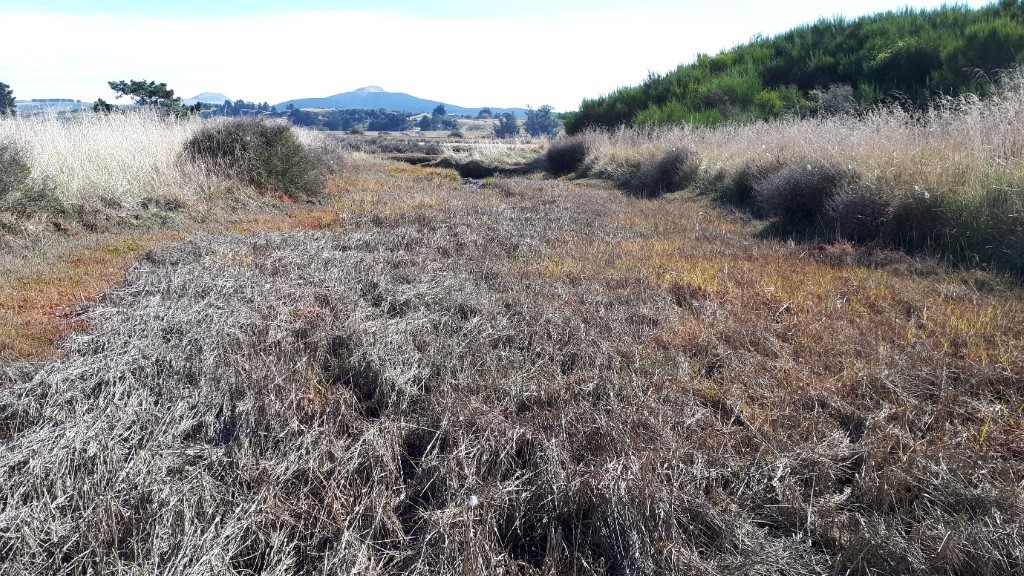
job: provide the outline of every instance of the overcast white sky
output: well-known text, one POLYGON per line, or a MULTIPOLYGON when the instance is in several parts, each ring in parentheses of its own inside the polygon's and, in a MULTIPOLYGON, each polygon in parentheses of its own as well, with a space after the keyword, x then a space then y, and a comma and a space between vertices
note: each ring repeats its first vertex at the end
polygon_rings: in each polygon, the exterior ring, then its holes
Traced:
MULTIPOLYGON (((835 14, 849 17, 904 7, 938 7, 942 1, 724 0, 718 2, 655 0, 593 0, 494 2, 451 0, 430 3, 394 0, 335 2, 327 0, 130 1, 0 0, 0 81, 10 85, 18 99, 45 98, 112 99, 107 80, 147 79, 163 82, 184 98, 206 91, 224 93, 228 98, 275 103, 294 98, 327 96, 369 85, 462 106, 553 106, 558 110, 576 109, 581 100, 644 81, 649 71, 666 72, 692 60, 698 52, 715 53, 761 34, 770 35, 835 14)), ((958 2, 975 8, 989 1, 958 2)))

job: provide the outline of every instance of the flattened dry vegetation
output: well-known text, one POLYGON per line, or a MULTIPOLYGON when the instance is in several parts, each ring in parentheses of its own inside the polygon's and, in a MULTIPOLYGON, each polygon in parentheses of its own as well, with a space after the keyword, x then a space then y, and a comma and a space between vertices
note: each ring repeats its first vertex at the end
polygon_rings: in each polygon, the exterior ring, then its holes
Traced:
POLYGON ((337 230, 205 236, 152 251, 80 318, 91 328, 66 339, 64 356, 47 364, 11 366, 0 372, 0 550, 4 573, 156 572, 160 573, 575 574, 1015 574, 1024 569, 1024 425, 1024 304, 1019 290, 998 275, 955 271, 906 256, 833 245, 816 249, 759 239, 750 221, 678 195, 645 202, 581 182, 498 178, 470 188, 439 172, 366 159, 333 200, 337 230))
POLYGON ((323 135, 289 128, 286 124, 250 119, 204 122, 195 117, 167 117, 153 111, 137 110, 123 113, 0 117, 0 363, 49 357, 55 353, 54 343, 74 327, 73 310, 122 278, 124 272, 146 249, 204 231, 331 228, 339 224, 337 214, 322 196, 336 190, 345 155, 338 145, 323 135))

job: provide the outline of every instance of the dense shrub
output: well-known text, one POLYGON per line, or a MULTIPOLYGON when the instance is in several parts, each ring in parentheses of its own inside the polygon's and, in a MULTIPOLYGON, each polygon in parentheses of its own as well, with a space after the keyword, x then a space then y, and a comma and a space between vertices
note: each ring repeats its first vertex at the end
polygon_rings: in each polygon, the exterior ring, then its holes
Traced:
POLYGON ((943 196, 923 191, 912 192, 898 195, 893 205, 891 214, 885 226, 884 235, 890 243, 912 251, 924 250, 933 246, 939 239, 945 226, 945 220, 947 211, 943 209, 943 196))
POLYGON ((629 183, 629 192, 635 196, 647 198, 659 196, 664 193, 679 190, 688 186, 694 179, 699 171, 700 163, 697 153, 690 148, 673 148, 658 156, 652 157, 641 164, 629 183))
POLYGON ((852 241, 870 241, 878 238, 891 211, 891 203, 882 191, 873 186, 859 182, 843 186, 827 204, 827 214, 836 227, 838 234, 842 237, 852 241))
POLYGON ((0 201, 4 198, 25 184, 30 174, 30 169, 23 151, 13 143, 0 141, 0 201))
POLYGON ((775 218, 784 224, 791 225, 813 224, 823 213, 827 205, 844 181, 844 176, 841 169, 822 163, 788 164, 779 170, 760 179, 754 186, 754 195, 757 206, 768 216, 775 218))
POLYGON ((674 124, 682 122, 700 125, 789 115, 802 116, 817 110, 824 114, 847 113, 884 102, 895 93, 908 105, 925 108, 934 94, 986 93, 990 85, 986 76, 1022 63, 1024 36, 1024 2, 1007 0, 977 9, 951 5, 931 10, 899 10, 851 19, 825 19, 770 37, 760 36, 717 55, 699 55, 693 63, 682 65, 665 75, 651 74, 646 81, 582 102, 579 110, 565 115, 565 132, 575 135, 589 128, 615 128, 622 125, 674 124))
POLYGON ((948 245, 943 248, 962 261, 970 263, 977 261, 995 265, 1020 275, 1024 275, 1024 193, 1017 187, 1005 186, 990 186, 977 194, 947 199, 943 204, 944 229, 953 232, 943 234, 942 239, 948 245))
POLYGON ((45 186, 23 186, 17 193, 4 198, 0 198, 0 209, 8 211, 18 217, 25 218, 39 215, 48 216, 54 216, 78 219, 82 217, 83 207, 79 204, 70 204, 61 199, 51 187, 45 186))
POLYGON ((726 183, 718 191, 719 198, 724 201, 745 208, 755 209, 754 194, 756 184, 769 175, 774 173, 782 168, 782 164, 779 160, 766 159, 768 160, 754 159, 745 161, 728 179, 726 183))
POLYGON ((554 140, 550 143, 545 154, 545 159, 548 172, 554 175, 562 176, 575 172, 585 161, 588 151, 587 141, 581 137, 571 137, 554 140))
POLYGON ((70 214, 69 208, 46 183, 30 182, 31 169, 25 154, 19 146, 10 142, 0 142, 0 211, 6 211, 20 217, 27 217, 40 214, 65 216, 70 214))
POLYGON ((986 191, 981 198, 981 213, 987 218, 981 222, 984 233, 983 240, 992 261, 999 263, 1020 276, 1024 276, 1024 193, 1019 189, 1011 189, 1007 187, 993 187, 986 191))
POLYGON ((240 180, 259 188, 276 190, 291 196, 316 196, 322 192, 326 177, 321 162, 301 145, 288 125, 268 122, 257 119, 235 119, 205 126, 185 144, 185 154, 192 161, 240 180))

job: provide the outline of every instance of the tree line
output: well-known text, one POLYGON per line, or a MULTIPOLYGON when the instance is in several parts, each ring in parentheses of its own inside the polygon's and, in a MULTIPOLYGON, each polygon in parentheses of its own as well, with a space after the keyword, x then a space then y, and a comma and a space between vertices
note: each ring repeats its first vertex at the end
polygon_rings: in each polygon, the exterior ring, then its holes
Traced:
MULTIPOLYGON (((111 81, 107 84, 115 94, 115 99, 129 98, 135 106, 159 110, 169 115, 182 116, 201 113, 205 116, 265 116, 286 118, 292 124, 321 130, 358 132, 365 131, 406 131, 416 127, 423 131, 443 130, 458 131, 458 120, 447 113, 443 104, 438 104, 430 115, 423 115, 414 125, 411 114, 383 109, 343 109, 311 110, 299 109, 290 104, 283 112, 265 102, 259 103, 228 99, 221 104, 204 104, 200 102, 186 106, 165 83, 135 79, 111 81)), ((552 107, 546 105, 536 109, 527 109, 525 122, 522 126, 512 113, 498 115, 494 127, 495 137, 506 138, 518 136, 524 128, 530 136, 556 136, 562 128, 561 116, 554 112, 552 107)), ((16 113, 16 104, 13 92, 7 84, 0 82, 0 115, 16 113)), ((118 107, 100 98, 93 103, 93 112, 113 113, 118 107)), ((494 119, 494 115, 489 108, 484 108, 477 115, 477 119, 494 119)))

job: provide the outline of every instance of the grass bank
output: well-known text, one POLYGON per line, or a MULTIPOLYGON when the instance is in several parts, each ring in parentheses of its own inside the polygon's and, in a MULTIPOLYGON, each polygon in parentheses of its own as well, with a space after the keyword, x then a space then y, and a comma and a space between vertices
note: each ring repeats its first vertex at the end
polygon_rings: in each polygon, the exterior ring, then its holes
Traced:
POLYGON ((1024 80, 1020 73, 1007 77, 994 96, 981 101, 970 96, 938 100, 924 113, 888 106, 857 115, 775 121, 713 127, 687 127, 590 132, 567 141, 557 142, 548 150, 549 162, 563 172, 610 179, 637 196, 650 197, 689 187, 750 209, 773 222, 770 233, 800 239, 827 237, 942 256, 966 265, 995 267, 1021 276, 1024 272, 1024 80))

